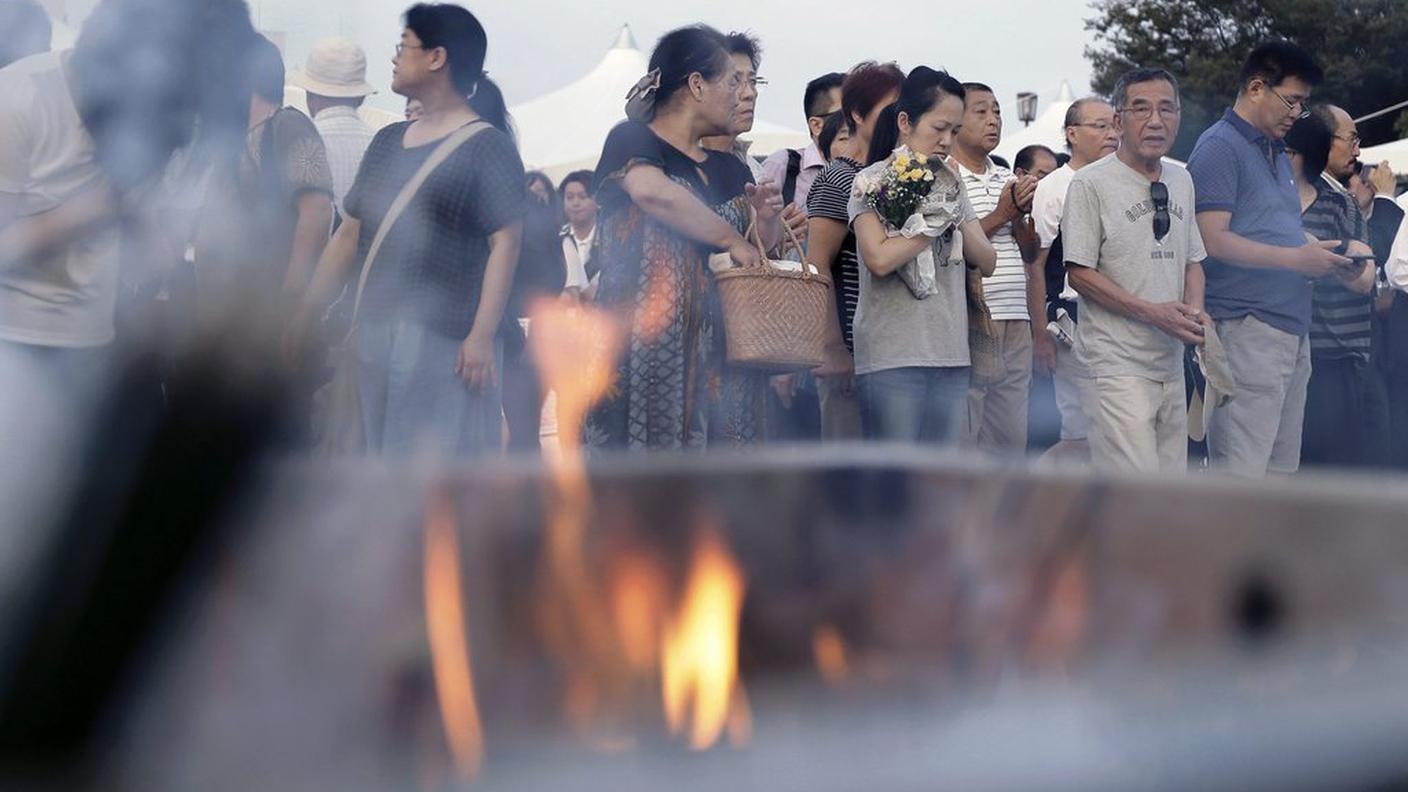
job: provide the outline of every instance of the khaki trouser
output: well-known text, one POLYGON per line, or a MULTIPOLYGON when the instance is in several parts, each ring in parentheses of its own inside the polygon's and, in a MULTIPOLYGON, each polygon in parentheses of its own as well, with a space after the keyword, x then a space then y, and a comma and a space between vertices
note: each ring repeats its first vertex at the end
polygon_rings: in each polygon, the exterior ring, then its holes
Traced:
POLYGON ((1236 395, 1221 406, 1213 409, 1209 418, 1208 440, 1211 466, 1241 476, 1260 478, 1270 473, 1285 474, 1296 472, 1299 468, 1307 390, 1312 368, 1308 337, 1289 334, 1248 315, 1237 319, 1217 321, 1217 328, 1237 385, 1236 395))
POLYGON ((1181 377, 1163 381, 1133 375, 1087 378, 1082 383, 1084 409, 1091 422, 1089 438, 1092 462, 1098 469, 1115 471, 1186 473, 1188 441, 1185 384, 1181 377))
POLYGON ((968 399, 967 443, 983 450, 995 452, 1020 452, 1026 449, 1028 424, 1028 405, 1033 363, 1033 346, 1030 321, 1022 320, 1000 320, 993 323, 997 330, 997 343, 1002 372, 995 382, 971 386, 968 399))

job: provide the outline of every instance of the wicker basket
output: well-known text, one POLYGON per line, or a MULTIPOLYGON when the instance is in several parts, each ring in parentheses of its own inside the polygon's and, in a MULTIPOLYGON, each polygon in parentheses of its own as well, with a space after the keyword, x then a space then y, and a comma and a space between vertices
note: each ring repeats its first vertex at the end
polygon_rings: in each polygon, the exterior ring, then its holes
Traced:
MULTIPOLYGON (((808 370, 822 365, 828 319, 832 285, 830 279, 803 260, 800 271, 780 270, 769 261, 756 226, 756 215, 749 227, 749 236, 762 254, 763 266, 728 269, 715 274, 723 311, 727 358, 730 365, 769 370, 780 373, 808 370)), ((788 228, 791 245, 800 253, 803 248, 788 228)))

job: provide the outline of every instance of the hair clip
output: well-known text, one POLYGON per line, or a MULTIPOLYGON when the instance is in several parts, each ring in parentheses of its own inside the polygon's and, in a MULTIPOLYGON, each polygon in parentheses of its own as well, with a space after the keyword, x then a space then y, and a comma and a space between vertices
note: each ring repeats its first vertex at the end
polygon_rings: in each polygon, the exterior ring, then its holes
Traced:
POLYGON ((660 68, 655 68, 640 79, 630 90, 627 95, 625 112, 628 118, 635 121, 644 122, 650 121, 654 114, 654 108, 656 97, 661 81, 661 72, 660 68))

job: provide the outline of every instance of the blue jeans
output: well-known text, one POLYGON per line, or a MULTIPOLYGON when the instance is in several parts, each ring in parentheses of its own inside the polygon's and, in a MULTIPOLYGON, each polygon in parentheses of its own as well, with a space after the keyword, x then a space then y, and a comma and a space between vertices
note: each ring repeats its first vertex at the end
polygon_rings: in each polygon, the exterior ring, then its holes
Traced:
MULTIPOLYGON (((444 458, 466 458, 497 453, 501 449, 502 421, 500 392, 497 386, 474 390, 455 372, 461 339, 449 337, 410 320, 360 321, 355 337, 362 414, 368 452, 399 457, 426 451, 444 458)), ((500 375, 503 354, 497 353, 500 375)))
POLYGON ((948 445, 956 445, 961 436, 966 416, 970 371, 968 367, 906 367, 880 371, 859 376, 858 381, 863 433, 867 439, 948 445))

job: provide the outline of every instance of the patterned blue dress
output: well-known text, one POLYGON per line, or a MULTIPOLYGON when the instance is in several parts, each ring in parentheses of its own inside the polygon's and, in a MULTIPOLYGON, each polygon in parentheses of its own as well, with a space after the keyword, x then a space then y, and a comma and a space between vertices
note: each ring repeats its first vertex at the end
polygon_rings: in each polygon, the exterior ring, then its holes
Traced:
POLYGON ((722 314, 714 278, 706 263, 711 251, 646 214, 630 200, 620 183, 630 167, 652 165, 692 192, 742 234, 746 229, 749 205, 743 189, 753 179, 748 167, 732 155, 711 151, 704 162, 696 162, 662 140, 647 125, 627 120, 616 127, 607 139, 597 172, 598 232, 593 258, 601 264, 598 305, 616 314, 626 331, 613 388, 587 420, 584 443, 593 449, 680 450, 750 445, 763 439, 767 375, 727 365, 722 314))

